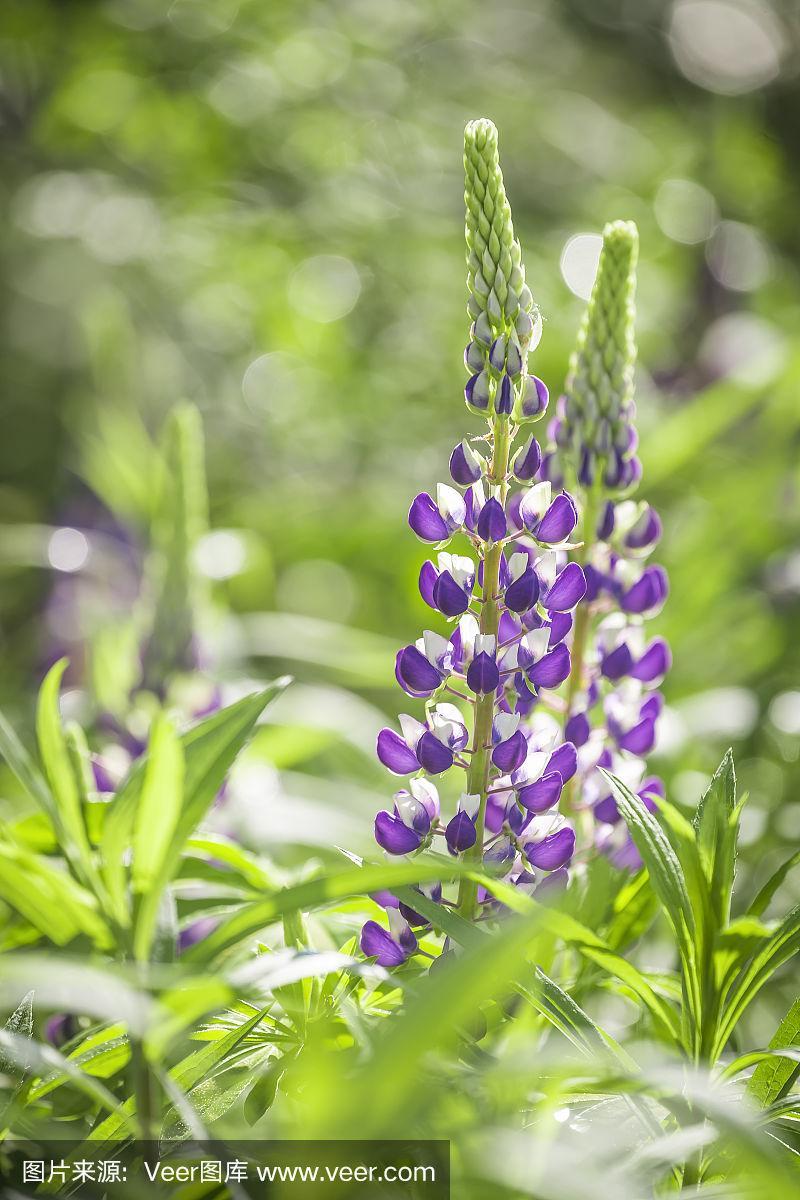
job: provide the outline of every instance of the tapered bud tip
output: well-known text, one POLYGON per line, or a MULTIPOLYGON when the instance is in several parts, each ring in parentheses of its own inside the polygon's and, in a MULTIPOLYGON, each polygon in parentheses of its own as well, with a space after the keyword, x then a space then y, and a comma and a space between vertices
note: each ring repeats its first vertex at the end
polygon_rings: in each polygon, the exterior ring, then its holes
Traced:
POLYGON ((467 123, 465 130, 465 146, 475 145, 478 149, 483 150, 487 144, 497 145, 498 133, 495 124, 488 118, 478 118, 467 123))
POLYGON ((616 220, 606 224, 603 231, 603 244, 610 251, 617 254, 628 253, 634 262, 638 253, 638 247, 639 239, 637 225, 632 221, 616 220))

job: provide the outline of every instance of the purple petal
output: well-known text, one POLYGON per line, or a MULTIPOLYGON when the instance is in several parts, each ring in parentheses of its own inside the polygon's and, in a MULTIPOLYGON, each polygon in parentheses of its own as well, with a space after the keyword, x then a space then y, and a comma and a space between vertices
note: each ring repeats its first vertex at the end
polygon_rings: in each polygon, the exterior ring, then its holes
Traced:
POLYGON ((500 769, 503 774, 508 774, 514 771, 525 761, 527 754, 527 741, 521 730, 516 730, 511 737, 499 743, 492 752, 492 762, 500 769))
POLYGON ((487 411, 489 404, 488 377, 485 370, 469 378, 464 390, 465 399, 470 406, 481 412, 487 411))
POLYGON ((384 890, 380 890, 371 894, 371 898, 378 904, 384 908, 399 908, 399 900, 391 892, 384 890))
POLYGON ((554 647, 563 640, 571 630, 573 625, 573 619, 570 613, 553 612, 550 620, 551 632, 549 640, 550 649, 554 647))
POLYGON ((562 542, 572 531, 577 523, 577 512, 574 502, 568 493, 562 493, 554 499, 535 530, 534 535, 538 541, 550 544, 562 542))
POLYGON ((408 522, 411 528, 420 539, 427 542, 436 543, 447 540, 449 533, 447 525, 432 497, 426 493, 420 493, 413 501, 408 514, 408 522))
POLYGON ((627 644, 623 642, 601 659, 601 672, 605 677, 613 682, 621 679, 630 673, 633 666, 633 659, 627 644))
POLYGON ((583 711, 572 715, 567 722, 564 731, 565 737, 577 747, 583 746, 589 739, 591 728, 587 714, 583 711))
POLYGON ((637 582, 622 595, 620 603, 624 611, 639 614, 650 610, 660 605, 666 597, 668 590, 668 584, 666 574, 662 567, 653 565, 647 568, 637 582))
POLYGON ((491 497, 483 507, 477 521, 477 534, 483 540, 489 542, 496 542, 505 537, 507 530, 506 517, 502 506, 496 498, 491 497))
POLYGON ((636 755, 645 755, 651 751, 655 742, 655 719, 646 717, 617 739, 619 747, 636 755))
POLYGON ((596 472, 596 460, 594 455, 590 449, 584 448, 581 453, 577 474, 578 480, 584 487, 589 488, 593 485, 596 472))
POLYGON ((514 399, 512 386, 508 375, 504 373, 501 378, 495 399, 495 410, 497 414, 504 415, 510 415, 513 409, 514 399))
POLYGON ((530 683, 538 688, 554 688, 558 686, 568 678, 570 671, 570 655, 566 646, 562 643, 557 646, 543 657, 526 672, 530 683))
POLYGON ((375 958, 379 966, 388 967, 398 966, 407 960, 408 954, 391 936, 389 932, 373 921, 367 921, 361 930, 360 944, 362 952, 369 958, 375 958))
POLYGON ((655 721, 661 713, 663 709, 663 696, 657 692, 650 695, 641 705, 639 715, 640 719, 647 717, 655 721))
POLYGON ((431 774, 439 774, 449 769, 453 763, 453 751, 427 730, 420 738, 416 748, 417 757, 421 766, 431 774))
POLYGON ((542 453, 538 441, 531 435, 527 443, 517 454, 513 462, 512 471, 515 477, 522 482, 527 482, 534 479, 539 469, 542 459, 542 453))
POLYGON ((396 676, 403 689, 409 694, 416 697, 429 696, 438 689, 442 682, 442 676, 423 654, 414 646, 407 646, 399 652, 396 662, 396 676))
POLYGON ((497 688, 499 681, 499 671, 495 659, 485 652, 481 652, 474 658, 467 671, 467 684, 472 691, 481 694, 493 692, 497 688))
POLYGON ((506 810, 507 802, 504 797, 496 794, 490 794, 487 798, 485 817, 485 828, 491 833, 499 833, 502 828, 506 815, 506 810))
POLYGON ((419 578, 419 587, 420 595, 427 605, 433 609, 437 608, 433 596, 433 591, 438 575, 438 571, 434 565, 430 560, 426 560, 421 567, 419 578))
POLYGON ((450 474, 454 481, 462 486, 467 487, 481 478, 481 470, 480 461, 470 448, 468 457, 463 441, 454 448, 449 461, 450 474))
POLYGON ((553 752, 548 761, 545 773, 556 772, 561 776, 564 783, 568 782, 575 774, 577 769, 577 753, 576 748, 570 741, 566 741, 553 752))
POLYGON ((535 867, 549 871, 555 870, 565 865, 571 858, 574 852, 576 840, 574 830, 568 826, 564 826, 556 832, 537 842, 526 843, 524 850, 529 862, 535 867))
POLYGON ((620 816, 617 804, 611 793, 597 802, 594 806, 593 812, 596 820, 602 823, 613 825, 619 821, 620 816))
POLYGON ((627 534, 624 540, 626 547, 635 550, 642 550, 653 546, 659 541, 662 531, 661 521, 656 511, 648 504, 645 510, 627 534))
POLYGON ((414 773, 419 770, 420 765, 416 756, 406 743, 397 733, 390 729, 384 728, 379 732, 377 740, 377 755, 382 764, 395 774, 404 775, 414 773))
POLYGON ((509 585, 505 593, 505 603, 508 609, 514 612, 526 612, 537 602, 540 588, 538 577, 532 568, 528 568, 519 578, 509 585))
POLYGON ((663 677, 671 667, 671 655, 667 642, 661 638, 656 638, 649 645, 630 673, 635 678, 646 683, 651 683, 663 677))
POLYGON ((422 838, 418 833, 405 824, 399 816, 391 814, 385 811, 380 811, 376 816, 374 826, 374 833, 376 842, 389 853, 395 855, 401 855, 409 853, 419 848, 422 838))
POLYGON ((566 564, 542 599, 542 602, 547 609, 563 612, 573 609, 586 593, 586 580, 580 566, 575 561, 566 564))
POLYGON ((615 525, 615 507, 613 501, 608 501, 604 506, 597 528, 597 536, 598 540, 606 541, 612 536, 615 525))
POLYGON ((589 602, 594 601, 598 597, 602 590, 608 587, 608 580, 606 576, 590 564, 585 564, 584 571, 586 582, 586 588, 585 599, 589 602))
POLYGON ((434 606, 446 616, 451 617, 459 616, 468 610, 471 597, 456 582, 449 571, 445 570, 438 577, 434 585, 433 592, 434 606))
POLYGON ((563 786, 562 776, 557 771, 549 771, 538 780, 520 789, 518 793, 519 802, 531 813, 541 813, 547 811, 559 800, 563 786))
POLYGON ((460 853, 474 845, 476 838, 476 830, 473 822, 466 812, 460 809, 447 825, 445 832, 446 841, 452 853, 460 853))
POLYGON ((531 419, 540 415, 545 412, 549 399, 549 392, 543 381, 536 376, 528 375, 521 405, 522 414, 526 419, 531 419))

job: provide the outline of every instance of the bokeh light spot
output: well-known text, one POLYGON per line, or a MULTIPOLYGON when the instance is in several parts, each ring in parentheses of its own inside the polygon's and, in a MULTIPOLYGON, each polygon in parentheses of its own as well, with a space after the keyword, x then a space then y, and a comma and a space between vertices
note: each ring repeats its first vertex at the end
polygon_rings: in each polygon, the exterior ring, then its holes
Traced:
POLYGON ((577 296, 585 300, 589 299, 597 271, 602 244, 602 238, 599 234, 581 233, 570 237, 562 251, 560 262, 561 273, 569 289, 577 296))
POLYGON ((674 178, 664 180, 659 187, 654 202, 654 213, 660 229, 672 240, 685 244, 694 244, 707 240, 717 223, 717 206, 714 198, 708 190, 691 180, 674 178))
POLYGON ((289 300, 291 305, 300 316, 325 324, 341 319, 353 309, 360 295, 361 283, 358 271, 349 259, 336 255, 319 255, 307 259, 298 266, 289 281, 289 300))
POLYGON ((197 569, 208 578, 216 580, 228 579, 240 573, 247 564, 247 549, 245 541, 241 534, 236 530, 217 529, 203 536, 196 546, 194 556, 197 569))
POLYGON ((706 256, 709 267, 717 280, 728 289, 742 292, 756 290, 768 279, 771 269, 771 261, 769 251, 761 234, 751 226, 736 221, 725 221, 720 224, 706 250, 706 256))
POLYGON ((67 573, 74 573, 80 570, 88 563, 90 556, 90 546, 87 538, 81 531, 71 527, 63 527, 53 531, 48 543, 47 552, 47 558, 50 566, 56 570, 67 573))
POLYGON ((677 65, 689 80, 708 90, 728 95, 740 94, 766 85, 779 75, 782 57, 786 49, 785 35, 773 12, 766 4, 750 0, 675 0, 669 23, 669 41, 677 65))

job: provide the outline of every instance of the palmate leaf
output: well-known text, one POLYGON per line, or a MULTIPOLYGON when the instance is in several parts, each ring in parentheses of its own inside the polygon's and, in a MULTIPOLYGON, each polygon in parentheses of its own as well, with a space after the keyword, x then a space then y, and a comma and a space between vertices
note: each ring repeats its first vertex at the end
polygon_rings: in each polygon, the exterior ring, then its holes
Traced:
MULTIPOLYGON (((230 1056, 240 1043, 267 1016, 271 1004, 255 1012, 252 1017, 213 1042, 187 1056, 168 1073, 170 1077, 182 1092, 187 1093, 214 1072, 230 1056)), ((129 1097, 118 1111, 96 1126, 89 1136, 88 1141, 95 1142, 118 1138, 137 1113, 135 1099, 129 1097)))
MULTIPOLYGON (((107 1079, 112 1077, 125 1067, 130 1059, 130 1046, 125 1027, 121 1022, 93 1029, 64 1056, 71 1065, 96 1078, 107 1079)), ((32 1102, 43 1098, 71 1080, 71 1076, 62 1071, 49 1074, 33 1085, 28 1094, 28 1101, 32 1102)))
POLYGON ((56 1074, 65 1076, 76 1088, 100 1106, 114 1114, 110 1119, 121 1135, 136 1132, 129 1115, 123 1112, 116 1098, 104 1085, 72 1063, 54 1048, 21 1036, 0 1030, 0 1052, 20 1069, 30 1071, 41 1077, 47 1077, 56 1074))

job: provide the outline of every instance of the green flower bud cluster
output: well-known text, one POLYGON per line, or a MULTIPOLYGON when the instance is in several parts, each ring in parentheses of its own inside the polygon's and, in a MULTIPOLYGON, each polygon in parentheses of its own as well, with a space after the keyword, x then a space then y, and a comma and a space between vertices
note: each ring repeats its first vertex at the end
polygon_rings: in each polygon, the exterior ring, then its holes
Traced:
POLYGON ((634 222, 616 221, 605 226, 598 269, 589 303, 584 314, 554 426, 556 456, 585 487, 600 481, 611 492, 628 489, 638 481, 640 470, 636 454, 634 389, 635 343, 635 297, 638 233, 634 222))
POLYGON ((499 164, 497 129, 489 119, 479 119, 466 125, 464 159, 467 257, 469 298, 468 311, 473 323, 464 361, 471 376, 464 393, 470 410, 484 416, 505 415, 517 421, 534 419, 543 413, 542 385, 527 375, 527 353, 538 341, 541 331, 541 318, 525 279, 525 271, 499 164))

